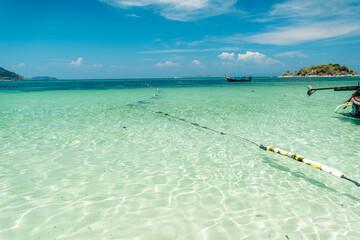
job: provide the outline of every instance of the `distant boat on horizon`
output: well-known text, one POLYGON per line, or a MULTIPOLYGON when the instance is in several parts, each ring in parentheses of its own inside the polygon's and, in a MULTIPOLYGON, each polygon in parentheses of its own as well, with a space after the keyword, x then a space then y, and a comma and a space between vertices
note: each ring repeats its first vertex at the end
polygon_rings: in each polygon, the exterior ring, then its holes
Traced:
POLYGON ((240 78, 242 79, 236 78, 231 78, 226 75, 228 74, 225 74, 226 80, 230 82, 250 82, 252 78, 253 77, 249 77, 247 80, 245 77, 240 78))

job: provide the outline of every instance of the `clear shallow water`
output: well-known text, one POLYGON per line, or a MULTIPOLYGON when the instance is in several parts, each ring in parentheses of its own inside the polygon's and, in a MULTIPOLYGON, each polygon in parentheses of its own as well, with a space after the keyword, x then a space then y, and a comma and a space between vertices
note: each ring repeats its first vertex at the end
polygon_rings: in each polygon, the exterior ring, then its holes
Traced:
MULTIPOLYGON (((256 142, 294 152, 342 171, 348 177, 360 181, 360 153, 359 142, 360 121, 334 114, 333 110, 350 96, 350 92, 319 91, 309 98, 306 94, 307 79, 283 79, 255 78, 252 83, 225 83, 223 79, 131 80, 44 82, 0 83, 0 239, 288 239, 360 239, 360 189, 351 183, 274 153, 261 151, 255 146, 232 136, 222 135, 155 113, 161 111, 213 129, 247 138, 256 142), (158 97, 151 98, 157 91, 146 87, 145 82, 160 89, 158 97)), ((357 84, 358 79, 321 79, 311 79, 313 87, 342 86, 357 84)))

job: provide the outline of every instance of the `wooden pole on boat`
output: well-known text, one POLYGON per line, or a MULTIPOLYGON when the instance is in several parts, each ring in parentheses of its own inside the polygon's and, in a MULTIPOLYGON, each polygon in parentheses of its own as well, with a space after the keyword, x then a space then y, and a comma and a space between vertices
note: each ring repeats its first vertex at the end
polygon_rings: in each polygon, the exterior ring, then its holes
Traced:
POLYGON ((308 90, 307 92, 308 96, 311 96, 315 91, 320 90, 328 90, 333 89, 335 91, 346 91, 355 90, 359 89, 359 86, 353 86, 337 87, 321 88, 319 88, 313 89, 311 85, 308 86, 308 90))
MULTIPOLYGON (((358 91, 359 93, 360 88, 359 88, 354 92, 356 93, 352 94, 352 96, 343 103, 345 104, 349 103, 352 98, 356 95, 357 95, 358 91)), ((346 105, 342 108, 344 109, 349 105, 346 105)))

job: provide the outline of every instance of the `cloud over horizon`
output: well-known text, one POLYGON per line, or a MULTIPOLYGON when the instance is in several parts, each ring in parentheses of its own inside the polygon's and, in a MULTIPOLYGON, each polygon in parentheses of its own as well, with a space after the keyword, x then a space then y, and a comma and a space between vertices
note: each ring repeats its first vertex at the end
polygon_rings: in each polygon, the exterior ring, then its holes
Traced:
POLYGON ((207 67, 200 62, 200 61, 195 59, 195 61, 194 59, 191 63, 191 65, 196 67, 199 68, 203 68, 207 67))
POLYGON ((21 63, 13 67, 14 68, 24 67, 26 65, 23 63, 21 63))
POLYGON ((247 40, 251 42, 262 44, 279 45, 293 45, 311 41, 331 38, 343 36, 351 33, 355 31, 360 29, 359 25, 351 24, 328 23, 324 24, 314 24, 310 26, 294 26, 279 28, 273 30, 268 32, 255 35, 245 38, 247 40))
MULTIPOLYGON (((265 56, 265 55, 258 52, 247 51, 246 53, 237 55, 237 62, 249 62, 259 64, 276 64, 280 63, 279 61, 271 59, 271 58, 265 56)), ((224 52, 220 54, 217 57, 223 60, 235 60, 235 53, 232 53, 224 52)))
POLYGON ((80 57, 75 61, 71 61, 71 63, 69 64, 73 65, 78 66, 82 64, 83 59, 84 58, 80 57))
POLYGON ((133 8, 137 7, 138 8, 143 7, 152 8, 155 12, 159 12, 161 16, 165 17, 166 19, 178 21, 192 21, 213 16, 215 16, 235 11, 236 10, 234 6, 237 0, 98 0, 108 4, 114 7, 125 9, 133 8))
POLYGON ((290 0, 274 5, 266 17, 257 20, 265 24, 269 22, 274 22, 275 24, 271 25, 267 31, 247 37, 245 40, 255 43, 261 44, 280 45, 293 45, 311 41, 326 39, 352 35, 350 34, 360 35, 360 18, 358 14, 360 11, 360 5, 358 0, 319 0, 315 1, 311 0, 290 0))
POLYGON ((220 54, 219 53, 218 58, 225 60, 224 59, 230 60, 234 60, 234 57, 235 53, 232 53, 224 52, 220 54))
POLYGON ((238 56, 237 60, 241 62, 251 62, 259 64, 269 64, 280 63, 279 61, 271 59, 271 58, 265 56, 265 55, 258 52, 254 52, 248 51, 244 54, 238 54, 238 56))
POLYGON ((180 67, 181 65, 177 63, 175 63, 171 61, 165 61, 164 63, 160 63, 160 62, 154 65, 154 67, 180 67))
POLYGON ((301 51, 289 51, 287 52, 279 53, 274 56, 281 57, 306 57, 306 55, 301 51))
POLYGON ((193 59, 192 64, 196 65, 200 65, 202 63, 198 60, 194 60, 193 59))

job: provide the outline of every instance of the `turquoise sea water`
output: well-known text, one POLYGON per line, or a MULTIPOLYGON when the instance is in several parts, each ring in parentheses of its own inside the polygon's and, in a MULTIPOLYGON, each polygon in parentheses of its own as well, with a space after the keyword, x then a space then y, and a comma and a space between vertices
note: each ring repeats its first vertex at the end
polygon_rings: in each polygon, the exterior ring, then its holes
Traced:
POLYGON ((254 145, 237 137, 225 135, 157 113, 163 112, 218 131, 239 136, 266 146, 273 146, 302 155, 343 172, 347 177, 360 181, 360 120, 335 114, 334 109, 348 98, 353 92, 318 91, 311 97, 306 96, 307 86, 322 87, 356 85, 360 78, 319 78, 303 79, 254 78, 252 83, 227 83, 221 78, 201 79, 78 80, 43 82, 0 82, 0 239, 286 239, 360 239, 360 188, 349 182, 272 152, 263 151, 254 145), (158 96, 156 89, 148 88, 145 84, 159 88, 158 96))

